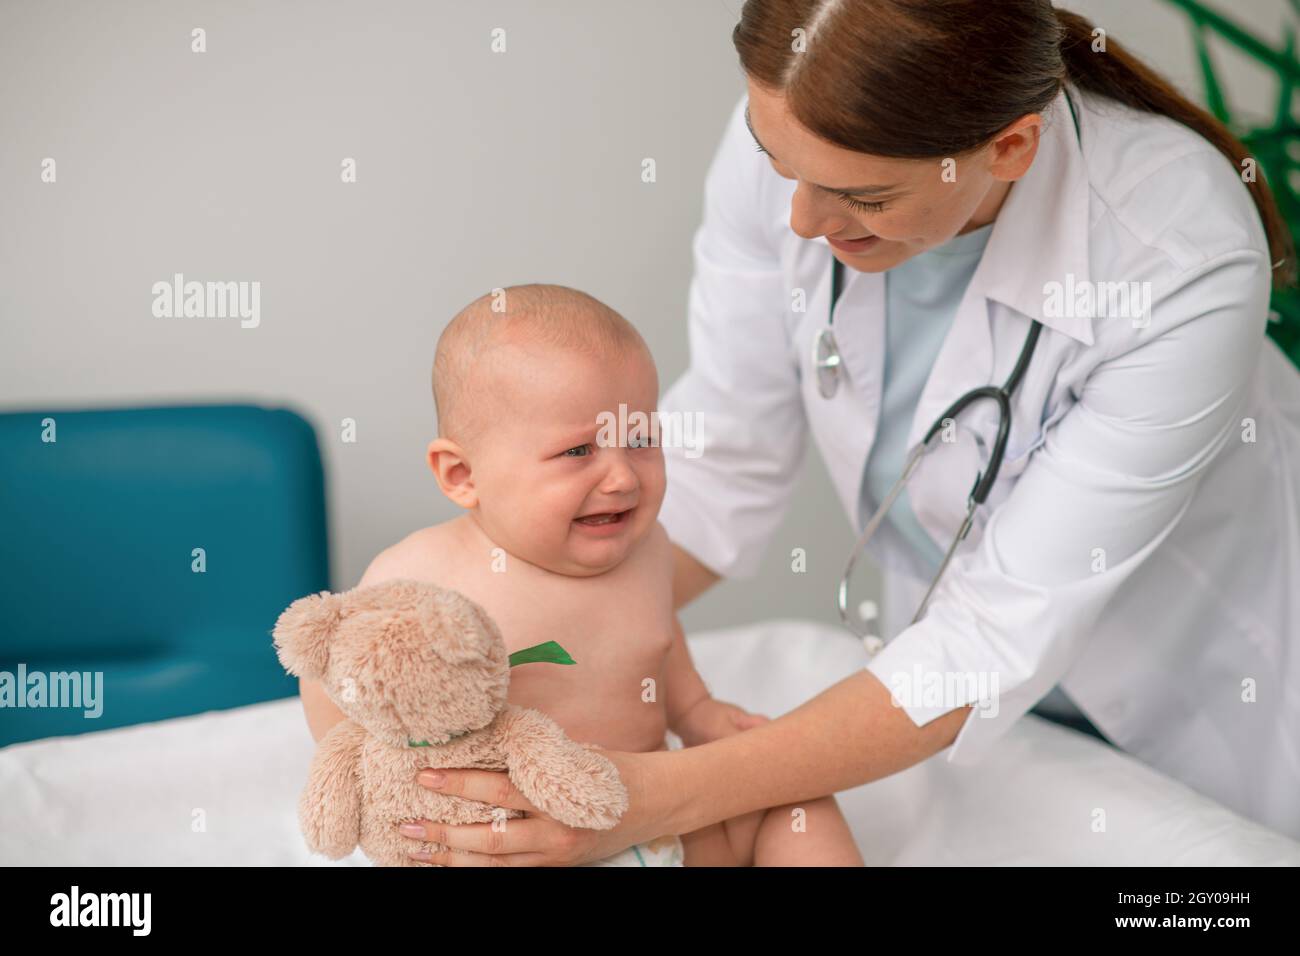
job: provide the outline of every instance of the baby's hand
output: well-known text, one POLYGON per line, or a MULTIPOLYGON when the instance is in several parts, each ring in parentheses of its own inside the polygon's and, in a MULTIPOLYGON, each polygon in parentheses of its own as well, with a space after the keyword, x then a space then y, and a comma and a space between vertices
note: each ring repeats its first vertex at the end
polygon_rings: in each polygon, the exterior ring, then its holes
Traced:
POLYGON ((769 721, 769 717, 750 713, 735 705, 708 697, 700 701, 690 709, 680 722, 681 726, 674 729, 685 747, 692 747, 735 734, 769 721))

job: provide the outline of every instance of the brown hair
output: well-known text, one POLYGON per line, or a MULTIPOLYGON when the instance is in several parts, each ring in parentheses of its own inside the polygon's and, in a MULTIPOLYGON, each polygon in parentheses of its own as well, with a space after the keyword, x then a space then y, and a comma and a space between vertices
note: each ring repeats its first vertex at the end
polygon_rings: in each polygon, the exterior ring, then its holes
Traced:
MULTIPOLYGON (((1248 149, 1222 124, 1108 36, 1104 53, 1092 52, 1093 26, 1084 16, 1051 7, 1050 0, 747 0, 732 36, 744 72, 759 86, 785 94, 788 108, 807 130, 841 147, 873 155, 906 158, 948 157, 976 148, 1023 115, 1046 111, 1065 82, 1140 110, 1169 117, 1200 134, 1241 170, 1248 149), (801 38, 804 52, 795 52, 801 38)), ((1295 277, 1295 252, 1291 234, 1262 175, 1247 184, 1267 235, 1275 288, 1292 284, 1295 277)))

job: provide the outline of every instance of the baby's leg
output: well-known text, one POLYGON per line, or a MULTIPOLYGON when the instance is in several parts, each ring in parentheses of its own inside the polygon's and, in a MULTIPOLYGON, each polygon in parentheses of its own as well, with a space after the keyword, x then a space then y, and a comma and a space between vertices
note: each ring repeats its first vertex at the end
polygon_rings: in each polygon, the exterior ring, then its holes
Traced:
MULTIPOLYGON (((763 810, 756 826, 746 824, 738 828, 735 839, 748 840, 747 862, 741 865, 766 866, 863 866, 864 862, 851 832, 833 796, 763 810)), ((729 829, 733 821, 726 821, 729 829)), ((749 818, 736 818, 745 822, 749 818)))
POLYGON ((684 853, 684 865, 688 867, 733 867, 742 865, 739 861, 730 841, 728 829, 724 823, 718 823, 681 835, 684 853))
POLYGON ((732 867, 753 865, 753 844, 766 811, 760 810, 680 835, 683 842, 686 867, 732 867))
POLYGON ((864 862, 849 828, 833 797, 827 797, 753 812, 682 835, 687 866, 863 866, 864 862))

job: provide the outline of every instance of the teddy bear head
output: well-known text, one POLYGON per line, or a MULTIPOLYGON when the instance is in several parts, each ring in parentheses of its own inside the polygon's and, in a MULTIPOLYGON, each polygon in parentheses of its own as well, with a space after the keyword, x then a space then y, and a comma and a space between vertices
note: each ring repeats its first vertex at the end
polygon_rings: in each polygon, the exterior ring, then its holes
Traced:
POLYGON ((457 591, 414 580, 393 580, 340 593, 321 592, 297 600, 279 616, 272 635, 280 662, 290 674, 321 682, 331 700, 345 715, 376 738, 393 746, 434 745, 488 725, 506 703, 509 679, 509 659, 501 632, 483 608, 457 591))

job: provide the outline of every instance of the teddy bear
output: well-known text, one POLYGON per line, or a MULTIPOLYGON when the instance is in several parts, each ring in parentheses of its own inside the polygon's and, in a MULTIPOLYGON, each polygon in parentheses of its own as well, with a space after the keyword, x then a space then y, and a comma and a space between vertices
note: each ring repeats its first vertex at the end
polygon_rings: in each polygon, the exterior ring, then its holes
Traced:
POLYGON ((334 860, 348 855, 358 846, 375 865, 422 866, 407 854, 448 849, 440 844, 406 838, 397 831, 400 823, 421 820, 461 823, 503 821, 523 814, 427 789, 416 781, 418 771, 428 768, 477 768, 506 771, 517 790, 540 810, 569 826, 596 829, 613 828, 627 807, 627 793, 614 765, 594 747, 574 743, 550 717, 506 702, 512 664, 544 662, 574 663, 554 641, 508 655, 499 628, 483 608, 457 591, 415 580, 393 580, 337 593, 325 591, 295 600, 279 617, 272 632, 277 655, 289 674, 321 682, 331 700, 346 716, 319 741, 298 806, 299 823, 309 849, 334 860))

